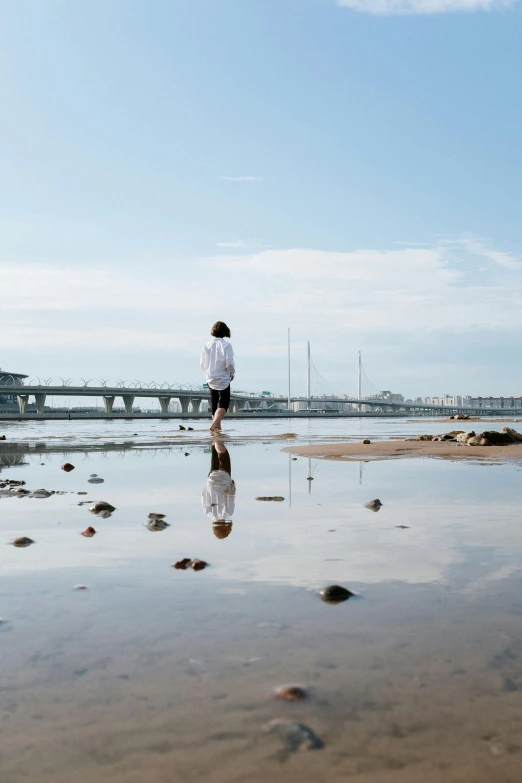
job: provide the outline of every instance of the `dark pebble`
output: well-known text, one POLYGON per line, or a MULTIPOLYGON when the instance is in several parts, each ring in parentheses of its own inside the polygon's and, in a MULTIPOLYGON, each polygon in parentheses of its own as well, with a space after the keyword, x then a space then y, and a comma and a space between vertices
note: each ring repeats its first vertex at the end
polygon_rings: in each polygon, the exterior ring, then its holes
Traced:
POLYGON ((193 559, 190 565, 194 571, 199 571, 205 569, 209 564, 206 562, 200 559, 195 558, 197 559, 193 559))
POLYGON ((173 568, 180 570, 185 570, 190 566, 191 562, 191 558, 184 558, 173 564, 173 568))
POLYGON ((287 701, 300 701, 305 699, 308 697, 308 693, 307 689, 299 685, 289 685, 285 686, 279 686, 275 691, 275 697, 287 701))
POLYGON ((152 532, 156 532, 163 531, 170 526, 165 520, 161 519, 150 519, 146 525, 147 528, 152 532))
POLYGON ((343 587, 338 585, 332 585, 321 590, 319 594, 322 600, 327 603, 335 604, 343 602, 354 596, 354 593, 343 587))
POLYGON ((86 530, 81 533, 82 536, 89 538, 93 537, 96 533, 96 531, 93 527, 89 526, 86 530))
POLYGON ((115 507, 107 502, 103 501, 97 501, 89 510, 94 514, 99 514, 105 512, 111 513, 115 511, 115 507))
POLYGON ((261 496, 256 498, 257 501, 271 501, 280 502, 284 501, 284 497, 280 496, 261 496))
POLYGON ((66 463, 61 466, 61 469, 65 471, 65 472, 69 472, 75 469, 75 466, 70 463, 66 463))
POLYGON ((31 539, 27 537, 23 536, 24 537, 19 537, 17 538, 12 542, 15 547, 17 547, 21 548, 30 546, 30 545, 36 543, 31 539))

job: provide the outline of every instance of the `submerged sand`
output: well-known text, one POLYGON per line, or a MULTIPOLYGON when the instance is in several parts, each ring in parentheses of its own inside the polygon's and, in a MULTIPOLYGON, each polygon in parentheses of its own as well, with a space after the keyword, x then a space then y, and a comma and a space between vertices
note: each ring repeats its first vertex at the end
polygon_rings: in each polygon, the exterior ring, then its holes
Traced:
POLYGON ((452 460, 475 460, 479 459, 497 462, 505 462, 522 461, 522 443, 517 443, 500 446, 470 446, 466 444, 447 441, 419 441, 401 440, 399 441, 378 441, 365 445, 359 442, 317 444, 305 446, 298 446, 288 447, 285 451, 301 456, 323 459, 359 461, 398 458, 425 457, 452 460))

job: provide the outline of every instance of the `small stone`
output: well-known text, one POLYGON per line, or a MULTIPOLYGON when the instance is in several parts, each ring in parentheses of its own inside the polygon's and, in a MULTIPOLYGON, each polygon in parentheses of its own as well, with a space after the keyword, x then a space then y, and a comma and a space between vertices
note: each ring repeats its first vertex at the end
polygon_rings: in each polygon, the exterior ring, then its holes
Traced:
POLYGON ((32 493, 32 497, 41 498, 46 498, 50 497, 53 493, 45 489, 37 489, 32 493))
POLYGON ((372 442, 368 439, 364 439, 366 440, 363 440, 363 444, 366 445, 372 444, 370 443, 372 442))
POLYGON ((17 538, 13 540, 13 546, 20 548, 27 547, 35 543, 34 540, 33 540, 28 537, 23 536, 17 538))
POLYGON ((96 533, 96 531, 93 527, 89 526, 86 530, 81 533, 82 536, 89 538, 93 537, 96 533))
POLYGON ((185 431, 186 429, 183 425, 179 425, 179 430, 185 431))
POLYGON ((308 482, 309 481, 313 481, 315 479, 312 477, 307 477, 308 482))
POLYGON ((475 436, 468 439, 467 445, 471 447, 476 446, 488 446, 492 445, 490 441, 486 438, 481 436, 475 436))
POLYGON ((184 558, 173 564, 173 568, 180 570, 186 570, 190 565, 192 561, 191 558, 184 558))
POLYGON ((88 589, 88 586, 79 584, 73 587, 75 588, 72 589, 79 591, 84 591, 88 589))
POLYGON ((151 513, 148 514, 148 518, 151 519, 160 520, 165 519, 166 515, 164 514, 151 512, 151 513))
POLYGON ((367 508, 373 511, 379 511, 382 506, 383 505, 379 499, 374 499, 365 504, 366 508, 367 508))
POLYGON ((96 478, 98 474, 90 474, 91 479, 92 478, 96 478))
POLYGON ((75 466, 70 463, 66 463, 61 466, 61 469, 65 471, 66 472, 70 472, 75 469, 75 466))
POLYGON ((281 502, 285 500, 285 498, 281 496, 261 496, 256 498, 257 501, 270 501, 281 502))
POLYGON ((197 558, 192 560, 190 564, 193 570, 195 571, 199 571, 205 569, 209 564, 201 559, 197 559, 197 558))
POLYGON ((86 492, 77 492, 78 495, 85 495, 89 493, 86 492))
POLYGON ((396 525, 395 527, 398 529, 409 529, 409 526, 401 525, 396 525))
POLYGON ((188 457, 190 454, 187 452, 185 452, 184 455, 186 457, 188 457))
POLYGON ((94 514, 99 514, 103 512, 107 512, 110 514, 116 510, 116 508, 107 502, 103 501, 99 501, 94 503, 89 510, 94 514))
POLYGON ((1 436, 0 435, 0 440, 6 440, 6 436, 5 434, 1 436))
POLYGON ((298 458, 294 457, 293 459, 292 457, 292 461, 297 461, 298 458))
POLYGON ((343 602, 356 595, 344 587, 337 585, 332 585, 321 590, 319 594, 322 600, 327 603, 336 604, 343 602))
POLYGON ((280 735, 288 752, 295 752, 305 750, 316 750, 324 748, 324 744, 320 738, 306 725, 283 719, 274 719, 265 725, 265 730, 271 733, 276 733, 280 735))
POLYGON ((104 483, 104 479, 103 479, 99 477, 93 477, 89 479, 88 478, 88 483, 93 483, 95 484, 100 483, 104 483))
POLYGON ((307 689, 299 685, 287 685, 283 686, 276 687, 274 694, 276 698, 288 701, 300 701, 305 699, 308 697, 308 693, 307 689))
POLYGON ((161 519, 150 519, 146 525, 147 528, 152 532, 156 532, 163 531, 170 526, 165 520, 161 519))
POLYGON ((186 428, 189 430, 187 431, 193 431, 195 430, 191 427, 186 428))

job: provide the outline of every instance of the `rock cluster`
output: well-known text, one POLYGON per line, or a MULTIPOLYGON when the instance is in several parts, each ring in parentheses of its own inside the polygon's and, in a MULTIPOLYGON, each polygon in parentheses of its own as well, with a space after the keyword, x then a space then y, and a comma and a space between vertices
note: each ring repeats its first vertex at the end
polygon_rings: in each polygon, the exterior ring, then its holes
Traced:
POLYGON ((522 443, 522 434, 509 427, 503 427, 500 432, 491 430, 485 431, 477 435, 475 431, 463 432, 465 431, 455 431, 441 435, 418 435, 416 441, 426 441, 437 442, 444 441, 464 443, 470 446, 488 446, 507 445, 517 443, 522 443))
POLYGON ((199 571, 205 569, 209 564, 202 560, 197 558, 193 559, 189 558, 184 558, 173 564, 174 568, 178 570, 186 570, 190 567, 195 571, 199 571))

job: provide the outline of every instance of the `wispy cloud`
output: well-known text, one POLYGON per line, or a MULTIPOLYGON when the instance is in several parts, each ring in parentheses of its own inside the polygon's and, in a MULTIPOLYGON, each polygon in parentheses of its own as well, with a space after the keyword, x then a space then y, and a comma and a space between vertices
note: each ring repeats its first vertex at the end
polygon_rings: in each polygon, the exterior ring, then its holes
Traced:
POLYGON ((216 246, 222 248, 227 248, 231 249, 238 248, 245 248, 245 244, 243 241, 239 240, 234 240, 236 241, 220 242, 216 243, 216 246))
POLYGON ((254 176, 219 176, 218 179, 226 181, 235 182, 247 182, 262 181, 263 178, 254 176))
POLYGON ((471 235, 466 235, 453 244, 458 248, 459 247, 468 252, 507 269, 522 270, 522 258, 508 251, 501 251, 491 246, 491 242, 471 235))
POLYGON ((338 5, 357 11, 378 15, 401 15, 424 14, 433 14, 455 12, 463 12, 505 10, 514 6, 521 0, 337 0, 338 5))

